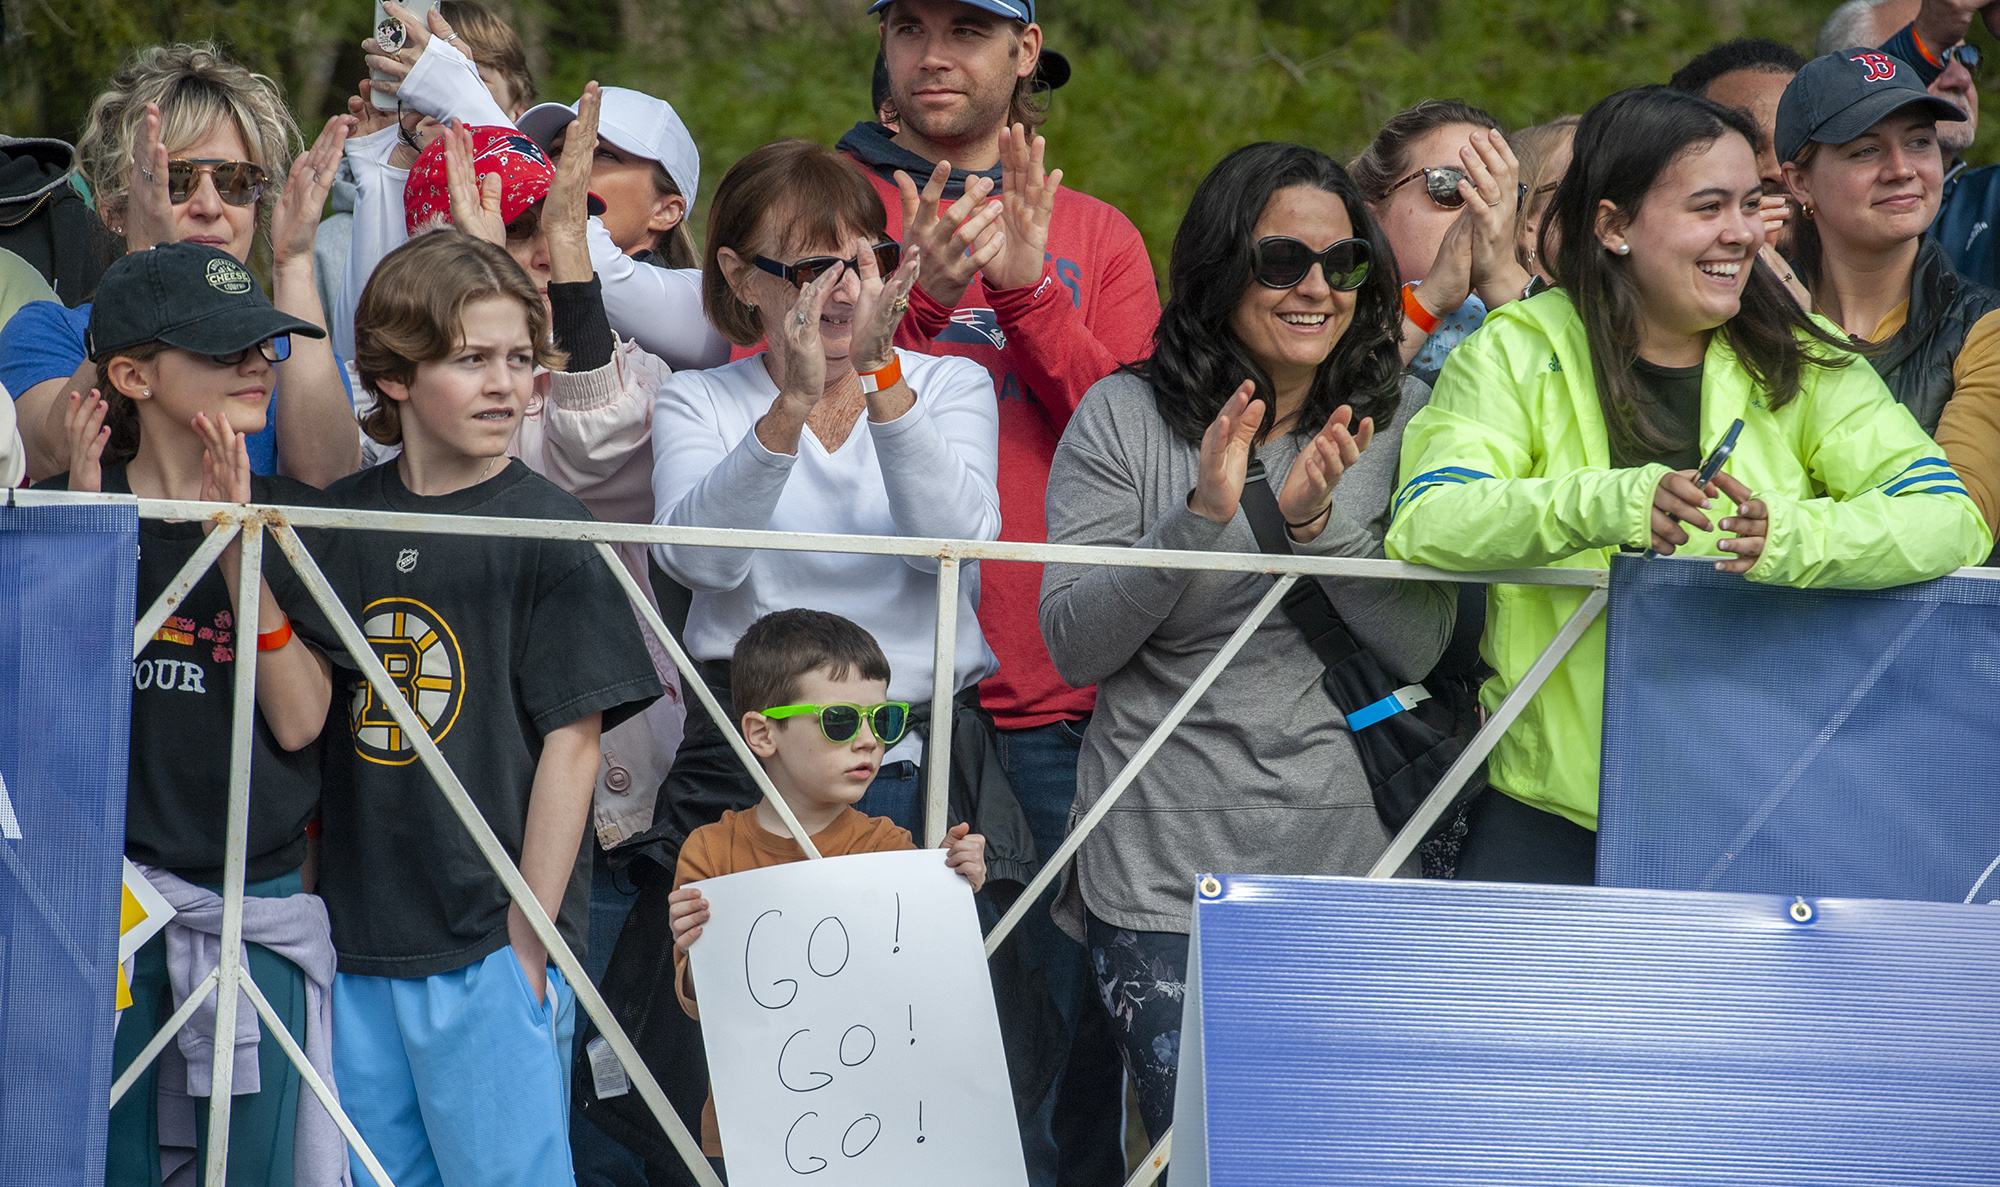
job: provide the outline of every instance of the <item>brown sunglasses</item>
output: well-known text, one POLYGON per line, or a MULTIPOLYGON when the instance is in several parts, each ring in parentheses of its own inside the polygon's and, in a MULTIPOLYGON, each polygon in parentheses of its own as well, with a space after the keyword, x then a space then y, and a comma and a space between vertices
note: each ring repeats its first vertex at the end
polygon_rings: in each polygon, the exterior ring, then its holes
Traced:
POLYGON ((212 175, 218 195, 225 204, 238 207, 252 205, 260 199, 266 175, 261 167, 249 161, 213 159, 172 159, 167 164, 168 197, 173 205, 181 205, 189 201, 197 190, 203 173, 212 175))

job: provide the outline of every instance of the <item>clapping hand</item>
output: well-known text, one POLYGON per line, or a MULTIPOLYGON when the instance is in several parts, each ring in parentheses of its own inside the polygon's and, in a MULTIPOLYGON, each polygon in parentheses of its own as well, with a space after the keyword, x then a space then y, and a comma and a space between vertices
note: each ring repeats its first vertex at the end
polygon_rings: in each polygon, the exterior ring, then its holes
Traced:
POLYGON ((999 225, 1003 204, 985 202, 994 184, 983 176, 968 177, 962 197, 940 211, 942 194, 952 172, 949 161, 939 161, 921 193, 909 175, 900 170, 895 173, 904 215, 903 246, 920 251, 925 264, 918 280, 927 294, 942 305, 954 308, 975 275, 996 258, 1005 245, 1006 235, 999 225))
POLYGON ((105 423, 109 405, 95 388, 87 393, 71 392, 64 422, 70 446, 67 490, 79 492, 102 492, 101 458, 112 431, 105 423))
POLYGON ((1354 465, 1370 444, 1374 428, 1372 418, 1365 418, 1350 432, 1353 416, 1351 407, 1343 404, 1331 414, 1322 430, 1301 449, 1278 496, 1278 504, 1293 539, 1303 544, 1313 541, 1323 530, 1330 512, 1333 491, 1346 469, 1354 465))
POLYGON ((1471 132, 1468 145, 1458 150, 1466 179, 1460 183, 1459 192, 1467 201, 1459 220, 1469 223, 1472 288, 1489 310, 1520 296, 1531 279, 1515 257, 1515 225, 1519 206, 1518 163, 1504 137, 1497 131, 1481 129, 1471 132))
POLYGON ((576 118, 568 125, 564 151, 556 164, 555 175, 544 203, 541 222, 549 248, 552 283, 587 283, 593 274, 587 243, 589 186, 596 147, 601 98, 601 88, 595 81, 588 83, 576 105, 576 118))
POLYGON ((1246 380, 1236 389, 1205 432, 1200 446, 1198 483, 1188 497, 1187 506, 1193 512, 1216 522, 1227 523, 1235 516, 1247 476, 1248 462, 1256 435, 1264 420, 1265 402, 1254 398, 1255 382, 1246 380))
POLYGON ((912 247, 905 251, 898 269, 888 277, 881 276, 871 245, 862 237, 851 242, 859 262, 860 288, 852 319, 853 335, 850 359, 857 373, 866 374, 886 368, 892 359, 894 335, 907 308, 908 294, 917 282, 923 262, 922 248, 912 247))
POLYGON ((236 431, 219 415, 212 419, 204 411, 193 417, 192 428, 204 444, 202 502, 249 503, 252 496, 252 482, 245 435, 236 431))
POLYGON ((281 269, 289 263, 311 261, 315 238, 330 190, 335 180, 346 140, 359 122, 353 115, 332 116, 310 149, 295 159, 289 172, 288 181, 272 212, 273 267, 281 269))
POLYGON ((125 237, 129 251, 143 251, 174 240, 173 210, 168 181, 168 155, 161 138, 161 116, 158 104, 148 103, 140 126, 134 138, 132 161, 123 228, 117 229, 125 237))
POLYGON ((474 171, 474 141, 472 132, 455 118, 444 132, 447 184, 452 220, 458 228, 503 248, 507 245, 506 224, 502 214, 502 176, 497 171, 478 178, 474 171))
POLYGON ((1025 126, 1016 124, 1002 132, 1000 144, 1003 178, 1001 202, 1002 248, 982 270, 986 285, 993 289, 1022 288, 1036 283, 1042 277, 1054 202, 1063 177, 1061 169, 1045 174, 1043 168, 1046 149, 1045 138, 1037 134, 1031 139, 1025 126))
POLYGON ((824 395, 826 364, 820 326, 825 304, 845 273, 845 263, 837 264, 799 291, 794 307, 782 315, 780 332, 767 335, 767 342, 784 375, 779 399, 805 410, 813 408, 824 395))

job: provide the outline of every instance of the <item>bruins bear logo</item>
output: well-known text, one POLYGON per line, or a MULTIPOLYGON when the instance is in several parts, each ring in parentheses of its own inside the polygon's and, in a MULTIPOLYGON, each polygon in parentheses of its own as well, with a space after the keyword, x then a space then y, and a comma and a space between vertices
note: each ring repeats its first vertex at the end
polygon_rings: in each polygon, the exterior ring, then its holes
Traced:
MULTIPOLYGON (((387 598, 370 603, 362 612, 362 629, 390 679, 422 721, 434 742, 441 742, 452 727, 463 701, 464 665, 461 650, 449 626, 435 610, 413 599, 387 598)), ((363 758, 386 765, 406 765, 416 759, 416 751, 375 688, 364 679, 354 690, 348 715, 356 749, 363 758)))

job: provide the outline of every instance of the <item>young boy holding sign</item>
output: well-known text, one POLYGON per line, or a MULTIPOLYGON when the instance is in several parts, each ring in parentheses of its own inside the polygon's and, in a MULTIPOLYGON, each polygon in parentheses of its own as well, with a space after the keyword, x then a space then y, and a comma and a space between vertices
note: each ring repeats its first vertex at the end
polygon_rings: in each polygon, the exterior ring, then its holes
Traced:
MULTIPOLYGON (((731 670, 732 707, 748 745, 823 857, 915 849, 911 834, 885 817, 868 817, 853 808, 875 776, 887 748, 899 740, 909 723, 909 704, 886 701, 890 669, 885 654, 869 633, 848 619, 823 611, 796 609, 769 614, 752 624, 734 648, 731 670)), ((691 882, 806 859, 774 807, 766 800, 694 831, 681 850, 670 905, 677 996, 690 1017, 699 1017, 687 953, 709 918, 708 903, 691 882)), ((979 891, 985 880, 984 839, 962 822, 948 832, 946 863, 979 891)), ((702 1110, 702 1147, 710 1159, 722 1156, 712 1094, 702 1110)))

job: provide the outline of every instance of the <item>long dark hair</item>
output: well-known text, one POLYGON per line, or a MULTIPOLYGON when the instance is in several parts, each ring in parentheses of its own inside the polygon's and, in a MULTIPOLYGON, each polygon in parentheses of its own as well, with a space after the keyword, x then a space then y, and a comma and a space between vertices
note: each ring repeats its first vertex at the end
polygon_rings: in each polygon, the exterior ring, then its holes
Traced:
POLYGON ((1275 385, 1228 325, 1251 284, 1256 223, 1274 193, 1289 186, 1311 186, 1340 198, 1357 237, 1368 240, 1373 265, 1357 296, 1354 318, 1317 372, 1291 433, 1310 436, 1342 404, 1352 405, 1356 423, 1370 415, 1382 426, 1395 414, 1401 365, 1399 282, 1393 252, 1347 171, 1322 152, 1295 144, 1264 142, 1241 148, 1225 157, 1198 186, 1174 240, 1169 268, 1170 295, 1158 320, 1152 356, 1126 369, 1149 382, 1161 417, 1183 439, 1197 443, 1238 385, 1252 379, 1267 407, 1260 438, 1272 430, 1276 414, 1275 385))
MULTIPOLYGON (((1634 374, 1642 320, 1640 291, 1626 261, 1602 248, 1597 226, 1600 201, 1611 201, 1628 227, 1660 174, 1678 159, 1733 134, 1755 145, 1758 131, 1748 115, 1704 98, 1655 85, 1616 93, 1593 106, 1578 125, 1571 166, 1555 192, 1536 247, 1544 260, 1552 260, 1557 283, 1568 293, 1585 326, 1594 377, 1614 462, 1622 466, 1680 445, 1660 423, 1664 414, 1642 394, 1634 374), (1557 235, 1562 250, 1550 255, 1550 234, 1557 235)), ((1753 262, 1743 287, 1740 311, 1719 329, 1774 410, 1798 395, 1805 366, 1840 367, 1853 361, 1843 343, 1814 324, 1761 262, 1753 262), (1832 349, 1814 350, 1800 335, 1832 349)))

